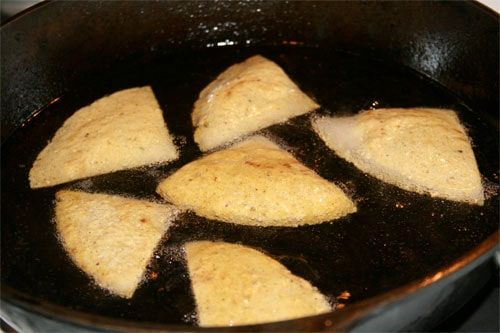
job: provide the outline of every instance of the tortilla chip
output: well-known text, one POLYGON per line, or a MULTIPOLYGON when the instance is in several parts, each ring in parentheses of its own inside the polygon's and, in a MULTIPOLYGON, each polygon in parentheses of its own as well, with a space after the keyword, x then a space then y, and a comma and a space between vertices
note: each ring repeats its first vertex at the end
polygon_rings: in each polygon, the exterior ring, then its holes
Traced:
POLYGON ((222 73, 202 91, 194 106, 192 117, 193 124, 196 128, 194 138, 203 152, 250 133, 274 124, 283 122, 293 117, 307 113, 319 107, 316 103, 300 90, 277 64, 261 56, 254 56, 241 63, 233 65, 222 73))
POLYGON ((63 190, 56 193, 56 226, 62 244, 69 255, 76 265, 95 280, 96 284, 122 297, 130 298, 141 281, 146 267, 158 243, 169 227, 178 212, 175 207, 151 202, 104 194, 95 194, 76 191, 63 190))
POLYGON ((200 326, 230 326, 256 324, 315 315, 331 311, 331 307, 325 297, 307 281, 294 275, 285 267, 277 261, 254 249, 240 245, 218 242, 198 241, 185 244, 188 269, 197 306, 198 317, 200 326))
POLYGON ((355 116, 334 118, 326 117, 313 120, 313 127, 326 144, 341 157, 352 163, 362 170, 384 181, 416 193, 429 193, 431 196, 482 205, 484 200, 481 178, 470 142, 454 111, 442 109, 420 108, 395 108, 365 111, 355 116))
POLYGON ((52 140, 41 152, 34 163, 29 175, 30 185, 33 188, 47 187, 83 178, 135 167, 174 160, 178 158, 177 150, 163 120, 162 112, 150 87, 143 87, 124 90, 102 98, 74 113, 56 133, 52 140))
POLYGON ((227 222, 247 225, 268 226, 296 226, 306 224, 315 224, 338 218, 356 211, 355 205, 340 189, 300 163, 291 155, 264 137, 255 136, 230 148, 210 154, 186 165, 160 183, 156 190, 162 197, 180 207, 190 209, 202 216, 227 222))

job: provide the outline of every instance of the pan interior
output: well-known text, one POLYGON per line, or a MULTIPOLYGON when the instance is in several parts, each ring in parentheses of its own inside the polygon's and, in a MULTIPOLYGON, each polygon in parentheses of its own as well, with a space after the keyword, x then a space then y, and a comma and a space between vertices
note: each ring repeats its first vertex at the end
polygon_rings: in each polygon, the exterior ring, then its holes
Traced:
POLYGON ((483 241, 498 228, 498 198, 494 184, 498 183, 498 131, 481 118, 481 110, 472 110, 445 89, 411 71, 345 53, 306 47, 242 48, 223 47, 194 52, 167 55, 159 61, 144 68, 133 68, 127 73, 108 72, 83 84, 45 108, 16 131, 2 146, 1 278, 3 283, 39 299, 88 313, 93 313, 111 317, 170 324, 195 323, 195 307, 181 247, 185 241, 208 239, 242 243, 259 249, 280 261, 294 273, 308 280, 331 298, 333 304, 356 302, 419 279, 452 262, 483 241), (468 130, 489 197, 482 208, 407 192, 363 173, 328 149, 309 127, 309 115, 296 118, 284 124, 272 126, 261 131, 284 146, 302 162, 325 178, 341 186, 357 203, 359 212, 333 222, 295 228, 263 228, 234 225, 205 219, 188 212, 182 215, 160 244, 149 266, 145 281, 130 300, 115 297, 95 286, 86 275, 77 269, 63 250, 57 238, 53 221, 54 195, 57 190, 70 188, 156 200, 155 187, 161 178, 202 155, 192 139, 193 129, 190 120, 191 108, 200 90, 228 66, 255 54, 261 54, 277 62, 302 89, 322 105, 319 114, 346 115, 372 107, 402 107, 423 106, 455 109, 468 130), (44 189, 30 190, 28 182, 28 172, 37 155, 67 118, 76 110, 96 99, 120 89, 150 84, 162 108, 169 128, 181 149, 181 158, 174 163, 117 172, 44 189), (347 290, 351 297, 343 301, 335 297, 347 290))

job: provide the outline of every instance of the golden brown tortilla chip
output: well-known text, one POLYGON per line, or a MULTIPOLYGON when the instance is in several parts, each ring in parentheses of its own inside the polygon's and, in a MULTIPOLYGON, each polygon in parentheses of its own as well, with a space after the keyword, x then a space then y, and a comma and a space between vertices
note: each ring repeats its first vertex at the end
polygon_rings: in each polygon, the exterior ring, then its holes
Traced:
POLYGON ((263 323, 315 315, 331 311, 331 307, 325 297, 307 281, 294 275, 277 261, 254 249, 240 245, 221 242, 199 241, 185 244, 188 268, 196 302, 199 322, 199 326, 231 326, 263 323))
POLYGON ((354 203, 335 185, 322 178, 296 160, 293 156, 264 137, 255 136, 230 148, 210 154, 186 165, 160 183, 156 190, 162 197, 180 207, 191 209, 199 215, 209 218, 239 224, 263 226, 296 226, 306 224, 314 224, 335 219, 356 211, 354 203))
POLYGON ((105 194, 95 194, 76 191, 63 190, 56 193, 56 226, 61 241, 66 251, 77 266, 94 279, 97 285, 123 297, 130 298, 143 277, 147 265, 159 241, 166 231, 177 213, 177 209, 169 205, 159 204, 146 201, 105 194))
POLYGON ((34 188, 46 187, 78 179, 130 168, 173 160, 178 158, 178 152, 166 127, 161 110, 150 87, 143 87, 124 90, 102 98, 74 113, 56 133, 51 141, 39 154, 29 174, 30 186, 34 188))
POLYGON ((395 108, 365 111, 355 116, 334 118, 324 117, 313 121, 313 128, 332 150, 362 170, 384 181, 416 193, 428 193, 432 196, 482 205, 484 200, 481 178, 470 142, 454 111, 441 109, 419 108, 395 108))
POLYGON ((254 56, 242 62, 231 66, 222 73, 202 91, 194 106, 192 117, 193 124, 196 128, 194 135, 195 140, 202 151, 206 151, 245 135, 268 126, 285 121, 290 118, 309 112, 320 106, 300 90, 277 64, 261 56, 254 56))

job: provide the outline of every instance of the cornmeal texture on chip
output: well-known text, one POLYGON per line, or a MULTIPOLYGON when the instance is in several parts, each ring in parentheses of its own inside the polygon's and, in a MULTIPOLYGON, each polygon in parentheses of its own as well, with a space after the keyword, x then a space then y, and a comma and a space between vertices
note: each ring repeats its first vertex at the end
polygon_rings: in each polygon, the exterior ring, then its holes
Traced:
POLYGON ((194 138, 203 152, 250 133, 274 124, 283 122, 290 118, 307 113, 319 107, 314 101, 301 91, 298 87, 277 64, 261 56, 257 55, 247 59, 243 62, 231 66, 222 73, 201 92, 192 112, 192 122, 195 127, 194 138))
POLYGON ((319 314, 331 311, 331 307, 326 298, 318 290, 305 280, 292 274, 289 270, 277 261, 254 249, 245 246, 221 242, 198 241, 185 244, 188 269, 197 307, 199 326, 232 326, 263 323, 291 319, 319 314))
POLYGON ((227 149, 209 154, 184 166, 159 184, 157 191, 164 199, 180 207, 192 210, 198 215, 227 222, 247 225, 266 226, 295 226, 307 224, 315 224, 335 219, 356 211, 356 207, 340 188, 324 179, 298 161, 290 154, 262 136, 254 136, 227 149))
POLYGON ((163 118, 162 112, 151 88, 147 87, 127 89, 102 98, 89 105, 77 111, 59 128, 49 144, 40 152, 29 173, 30 186, 34 188, 47 187, 74 180, 121 170, 157 163, 170 161, 178 158, 178 152, 168 131, 163 118))
POLYGON ((360 169, 384 181, 416 193, 427 193, 435 197, 481 205, 484 201, 481 177, 469 139, 455 112, 451 110, 426 108, 396 108, 371 110, 349 117, 324 117, 313 120, 313 127, 326 144, 341 157, 352 163, 360 169))
POLYGON ((158 243, 179 211, 171 205, 159 204, 147 201, 127 198, 113 195, 88 193, 77 191, 62 190, 56 193, 55 217, 57 230, 61 243, 75 264, 95 281, 97 285, 108 290, 112 293, 126 298, 130 298, 141 281, 148 263, 158 243))

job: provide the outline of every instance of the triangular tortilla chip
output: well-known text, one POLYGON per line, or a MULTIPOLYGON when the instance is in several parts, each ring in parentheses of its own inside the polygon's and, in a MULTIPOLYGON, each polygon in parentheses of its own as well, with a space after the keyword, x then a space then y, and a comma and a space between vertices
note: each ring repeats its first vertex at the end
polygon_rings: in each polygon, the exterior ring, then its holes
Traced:
POLYGON ((245 135, 268 126, 285 121, 290 118, 309 112, 319 107, 316 103, 300 90, 277 64, 261 56, 254 56, 241 63, 231 66, 221 74, 202 91, 194 106, 192 117, 193 124, 196 128, 194 135, 195 140, 203 152, 245 135))
POLYGON ((451 110, 423 108, 367 110, 355 116, 335 118, 325 117, 313 120, 313 128, 332 150, 362 170, 384 181, 416 193, 428 193, 432 196, 482 205, 484 200, 481 178, 469 140, 455 113, 451 110))
POLYGON ((198 317, 200 326, 231 326, 261 323, 291 319, 319 314, 331 311, 331 307, 325 297, 307 281, 294 275, 277 261, 254 249, 240 245, 219 242, 199 241, 185 244, 188 269, 197 306, 198 317))
POLYGON ((177 150, 163 120, 162 112, 150 87, 143 87, 124 90, 100 99, 89 105, 75 112, 56 133, 52 140, 41 152, 34 163, 29 175, 31 188, 46 187, 79 179, 125 169, 162 162, 170 161, 178 158, 177 150))
POLYGON ((255 136, 230 148, 210 154, 186 165, 159 184, 157 191, 162 197, 178 206, 194 210, 197 214, 205 217, 239 224, 265 226, 294 226, 319 223, 337 218, 356 211, 355 205, 340 189, 300 163, 291 155, 264 137, 255 136))
POLYGON ((127 198, 113 195, 99 194, 63 190, 56 193, 56 224, 58 233, 63 246, 77 266, 94 279, 97 285, 123 297, 130 298, 143 277, 145 269, 160 239, 164 235, 178 211, 173 206, 154 203, 147 201, 127 198))

